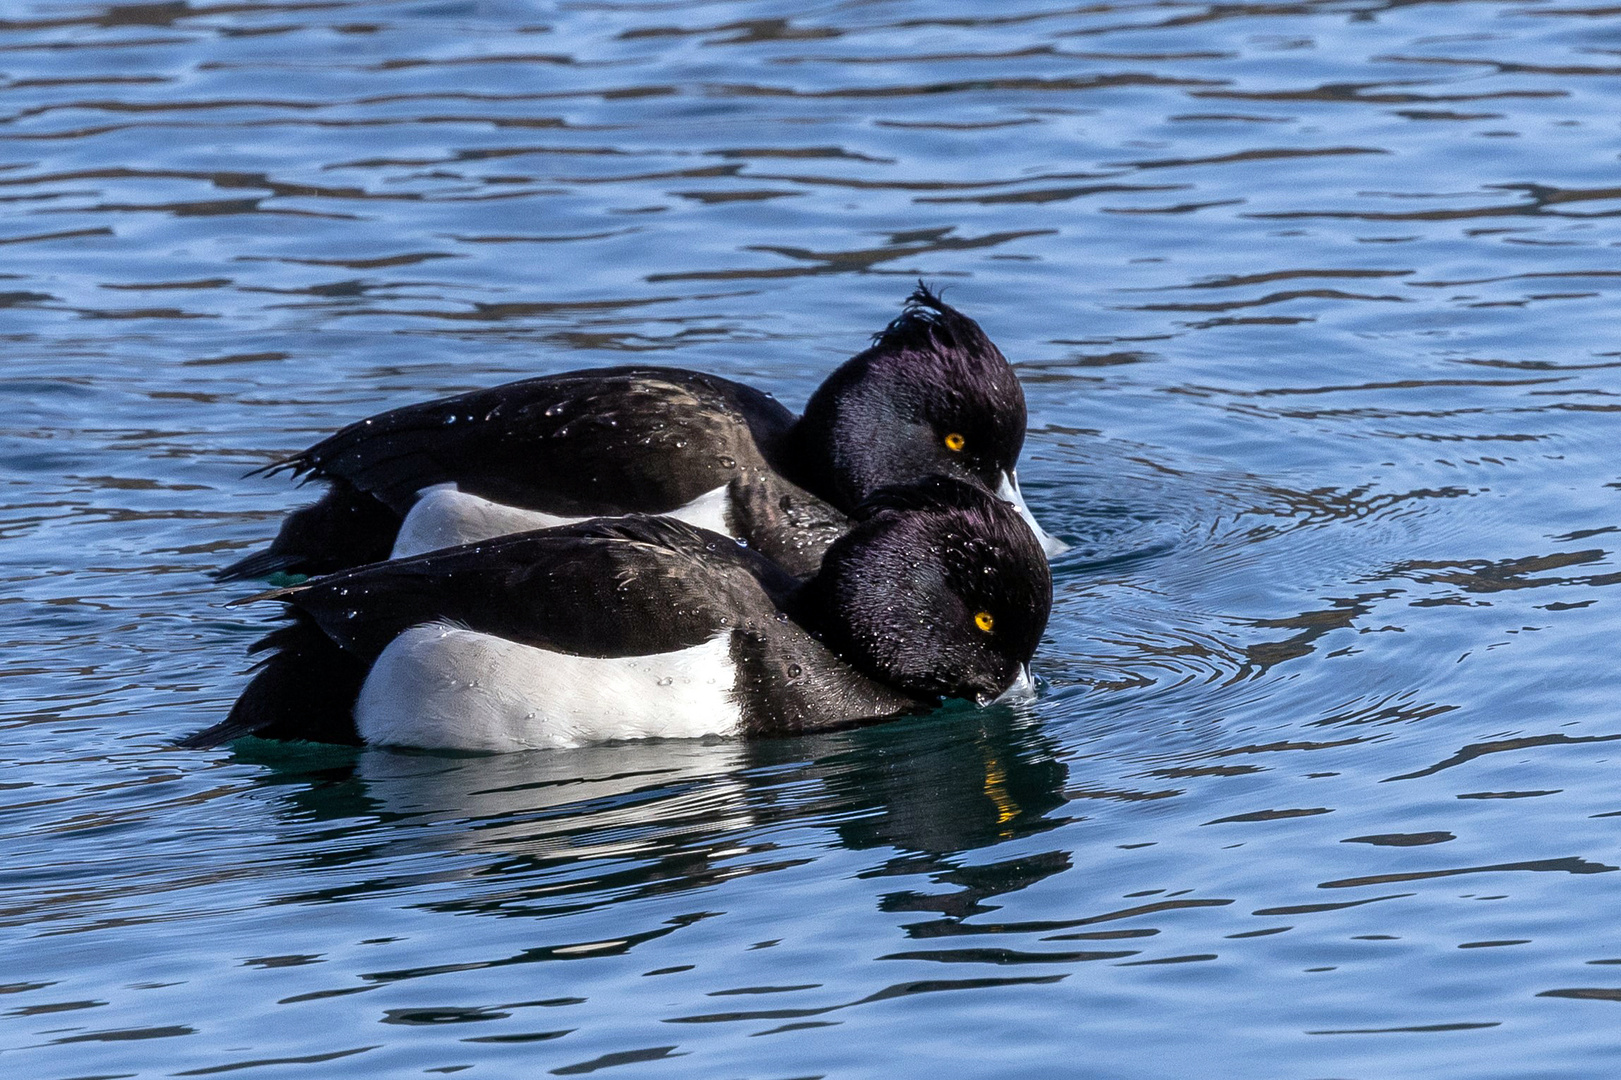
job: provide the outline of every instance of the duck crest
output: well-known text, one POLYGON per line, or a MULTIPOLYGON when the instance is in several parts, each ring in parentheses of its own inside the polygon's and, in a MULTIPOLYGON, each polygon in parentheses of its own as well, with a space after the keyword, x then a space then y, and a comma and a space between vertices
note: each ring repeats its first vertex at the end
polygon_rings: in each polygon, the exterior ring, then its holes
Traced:
POLYGON ((906 299, 901 313, 872 337, 872 346, 884 349, 950 354, 959 352, 1002 358, 1002 354, 977 323, 946 303, 938 292, 920 280, 918 286, 906 299))

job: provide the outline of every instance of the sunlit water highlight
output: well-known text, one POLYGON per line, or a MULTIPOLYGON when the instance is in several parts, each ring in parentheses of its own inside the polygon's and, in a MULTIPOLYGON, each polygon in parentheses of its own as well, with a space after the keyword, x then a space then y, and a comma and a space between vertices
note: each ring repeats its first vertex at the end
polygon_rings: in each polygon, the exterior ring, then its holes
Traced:
POLYGON ((6 615, 0 659, 0 1072, 17 1077, 432 1074, 759 1077, 1598 1077, 1615 1071, 1621 1001, 1621 809, 1615 652, 1621 367, 1614 306, 1621 283, 1621 19, 1613 7, 1567 3, 769 3, 19 3, 0 11, 0 570, 6 615), (761 385, 794 405, 887 319, 920 274, 978 318, 1022 371, 1033 421, 1021 479, 1041 520, 1066 540, 1038 701, 792 741, 640 744, 490 758, 171 748, 230 705, 263 622, 205 574, 263 541, 300 494, 242 473, 377 408, 525 375, 631 360, 703 368, 761 385))

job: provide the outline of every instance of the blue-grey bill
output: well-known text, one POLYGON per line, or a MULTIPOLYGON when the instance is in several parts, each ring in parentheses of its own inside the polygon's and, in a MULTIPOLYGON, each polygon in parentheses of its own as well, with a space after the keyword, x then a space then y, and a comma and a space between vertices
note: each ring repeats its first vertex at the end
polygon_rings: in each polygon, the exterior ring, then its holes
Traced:
POLYGON ((1018 677, 1014 682, 997 700, 1002 702, 1027 700, 1035 698, 1037 692, 1037 688, 1032 676, 1029 665, 1021 665, 1018 677))
POLYGON ((978 695, 976 702, 983 707, 992 704, 1008 704, 1033 700, 1037 695, 1037 687, 1031 674, 1029 665, 1021 665, 1017 679, 999 695, 993 697, 987 694, 978 695))
POLYGON ((1055 557, 1068 549, 1069 545, 1045 532, 1036 520, 1027 505, 1020 490, 1015 472, 1004 472, 1001 484, 995 493, 1002 499, 1012 505, 1033 531, 1038 541, 1049 558, 1055 557))

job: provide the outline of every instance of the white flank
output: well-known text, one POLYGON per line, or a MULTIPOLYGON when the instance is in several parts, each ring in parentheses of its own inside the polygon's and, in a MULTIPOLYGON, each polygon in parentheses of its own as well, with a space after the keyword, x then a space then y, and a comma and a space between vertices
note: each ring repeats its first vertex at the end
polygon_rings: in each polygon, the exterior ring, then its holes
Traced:
MULTIPOLYGON (((402 525, 390 558, 402 558, 444 548, 516 533, 573 523, 587 518, 559 516, 505 505, 459 491, 455 483, 449 483, 423 488, 402 525)), ((729 536, 728 520, 730 504, 729 487, 723 484, 665 515, 729 536)))
POLYGON ((549 651, 441 623, 430 623, 408 629, 386 647, 369 672, 353 711, 360 736, 370 744, 453 750, 500 752, 537 748, 565 748, 613 739, 680 738, 735 734, 741 726, 741 711, 731 697, 737 674, 730 656, 730 634, 723 632, 697 646, 669 653, 619 658, 591 658, 549 651))
POLYGON ((1069 545, 1045 532, 1034 517, 1023 497, 1014 472, 1004 472, 1002 481, 996 493, 1002 500, 1010 504, 1026 522, 1032 530, 1042 548, 1049 558, 1058 555, 1069 549, 1069 545))
POLYGON ((730 520, 731 495, 729 485, 720 485, 665 515, 695 526, 727 536, 733 535, 730 520))

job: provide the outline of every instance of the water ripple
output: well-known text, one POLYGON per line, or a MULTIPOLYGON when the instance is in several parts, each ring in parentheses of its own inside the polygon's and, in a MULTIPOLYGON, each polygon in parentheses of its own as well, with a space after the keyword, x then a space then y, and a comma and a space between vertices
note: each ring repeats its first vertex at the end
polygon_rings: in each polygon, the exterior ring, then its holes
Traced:
POLYGON ((8 367, 0 381, 0 565, 6 758, 0 932, 16 960, 0 991, 8 1068, 19 1075, 199 1075, 305 1067, 580 1074, 625 1068, 806 1075, 872 1071, 865 1047, 886 1046, 885 1073, 959 1075, 966 1031, 1000 1072, 1042 1076, 1058 1062, 1124 1078, 1195 1054, 1209 1076, 1246 1076, 1265 1058, 1320 1076, 1413 1071, 1504 1078, 1532 1056, 1549 1075, 1590 1075, 1604 1029, 1570 1022, 1618 996, 1594 971, 1621 955, 1600 915, 1616 904, 1612 595, 1618 577, 1614 294, 1616 57, 1609 8, 1407 3, 879 5, 432 2, 128 3, 25 4, 0 19, 0 302, 8 367), (795 405, 886 321, 920 274, 977 317, 1022 372, 1032 419, 1020 480, 1039 517, 1067 539, 1035 700, 793 740, 632 745, 494 759, 265 747, 201 757, 171 744, 229 707, 262 624, 222 607, 204 572, 262 541, 299 494, 240 475, 366 413, 436 394, 641 355, 748 380, 795 405))

